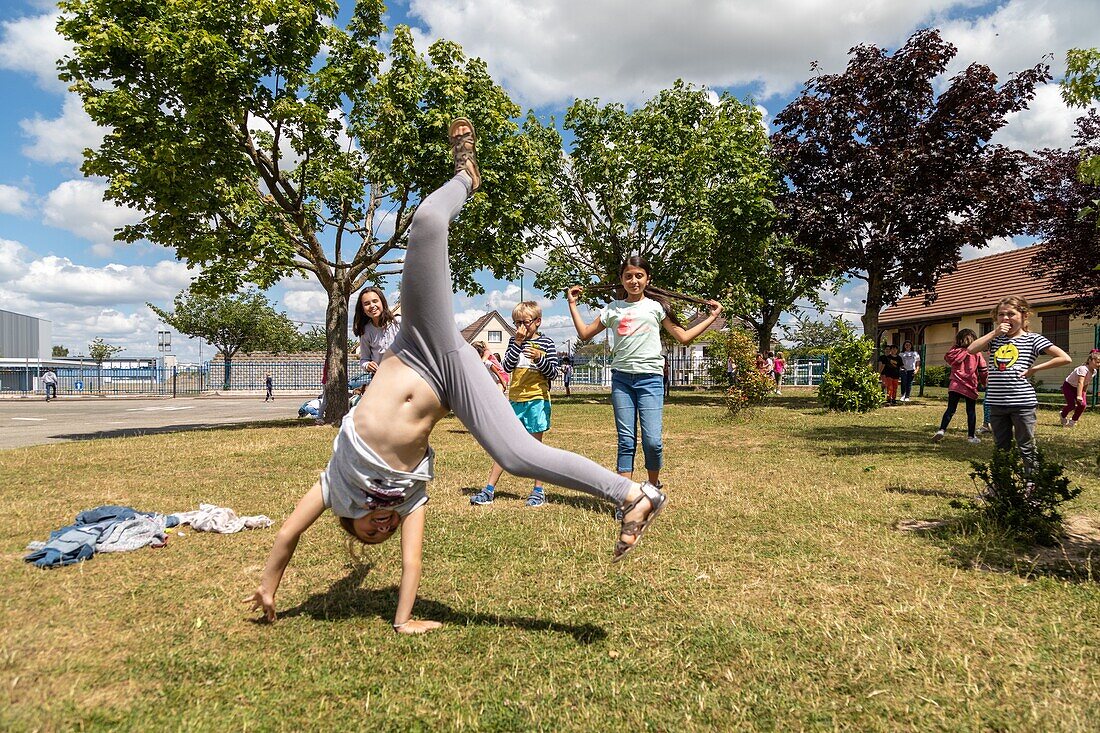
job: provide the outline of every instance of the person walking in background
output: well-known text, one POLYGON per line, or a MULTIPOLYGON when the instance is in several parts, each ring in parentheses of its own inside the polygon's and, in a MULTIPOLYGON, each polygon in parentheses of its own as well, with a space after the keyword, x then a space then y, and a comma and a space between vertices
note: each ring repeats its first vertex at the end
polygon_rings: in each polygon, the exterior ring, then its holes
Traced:
POLYGON ((360 366, 366 374, 368 383, 373 377, 384 354, 390 347, 399 332, 399 321, 389 308, 385 295, 380 288, 367 287, 360 292, 353 322, 353 334, 359 338, 358 355, 360 366))
POLYGON ((880 379, 887 396, 887 405, 897 405, 897 393, 900 382, 902 360, 897 354, 897 347, 891 344, 886 346, 883 354, 878 358, 880 379))
POLYGON ((963 329, 957 333, 954 346, 945 354, 945 360, 951 370, 948 397, 948 405, 941 419, 940 427, 933 437, 933 442, 938 442, 944 438, 946 430, 957 408, 960 399, 964 399, 966 406, 968 442, 976 444, 981 442, 975 433, 976 425, 976 403, 979 387, 985 383, 987 375, 987 369, 985 357, 982 353, 972 354, 966 350, 976 338, 976 334, 970 329, 963 329))
POLYGON ((561 369, 561 374, 566 396, 571 396, 571 386, 573 374, 573 365, 571 356, 566 356, 562 358, 561 369))
POLYGON ((996 450, 1010 450, 1014 437, 1027 471, 1033 470, 1036 464, 1036 452, 1034 434, 1036 423, 1037 395, 1029 379, 1036 372, 1069 364, 1072 360, 1063 350, 1041 335, 1027 331, 1030 307, 1026 299, 1018 296, 1008 296, 1001 299, 992 312, 994 327, 992 331, 972 342, 966 349, 972 354, 980 353, 988 348, 990 352, 987 398, 991 409, 990 414, 996 450), (1049 352, 1052 358, 1040 364, 1035 363, 1039 356, 1049 352))
POLYGON ((786 364, 783 352, 776 352, 773 362, 773 374, 776 387, 775 392, 777 395, 781 395, 781 383, 785 370, 786 364))
POLYGON ((1100 350, 1093 349, 1086 359, 1085 363, 1072 370, 1062 384, 1062 392, 1067 404, 1061 409, 1061 426, 1066 427, 1074 427, 1083 414, 1087 406, 1087 389, 1100 367, 1100 350), (1068 416, 1072 410, 1072 417, 1068 416))
POLYGON ((270 372, 267 372, 265 379, 265 390, 266 392, 264 401, 274 401, 273 392, 273 378, 270 372))
POLYGON ((911 399, 911 392, 916 369, 920 366, 921 361, 919 352, 915 351, 912 341, 906 340, 903 344, 902 350, 899 356, 902 362, 900 382, 900 390, 901 392, 900 401, 908 403, 911 399))
POLYGON ((49 401, 57 398, 57 387, 58 379, 56 373, 48 367, 41 377, 43 383, 45 395, 45 401, 49 401))
MULTIPOLYGON (((550 381, 557 372, 558 360, 554 341, 538 331, 542 321, 541 307, 535 301, 523 301, 513 309, 513 322, 517 331, 510 339, 503 359, 503 368, 512 375, 508 391, 509 402, 516 416, 530 435, 541 443, 551 423, 550 381)), ((494 461, 485 487, 470 499, 472 505, 488 505, 493 503, 496 484, 503 473, 502 467, 494 461)), ((536 477, 531 494, 526 499, 526 506, 534 508, 543 506, 546 502, 542 482, 536 477)))

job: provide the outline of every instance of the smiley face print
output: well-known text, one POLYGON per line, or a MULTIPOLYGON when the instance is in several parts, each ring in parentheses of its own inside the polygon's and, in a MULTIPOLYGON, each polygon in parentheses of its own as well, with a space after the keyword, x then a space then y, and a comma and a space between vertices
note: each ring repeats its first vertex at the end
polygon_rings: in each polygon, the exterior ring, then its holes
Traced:
POLYGON ((1020 355, 1018 348, 1012 342, 1001 345, 994 353, 994 360, 995 366, 998 371, 1004 371, 1016 364, 1020 355))

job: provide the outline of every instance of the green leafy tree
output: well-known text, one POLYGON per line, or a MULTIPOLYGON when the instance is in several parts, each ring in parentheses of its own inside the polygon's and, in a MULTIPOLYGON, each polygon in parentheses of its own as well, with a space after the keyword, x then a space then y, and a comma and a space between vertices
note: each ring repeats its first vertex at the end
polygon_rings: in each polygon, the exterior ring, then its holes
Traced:
POLYGON ((782 327, 785 335, 785 339, 794 345, 788 350, 791 355, 805 356, 822 355, 845 340, 850 329, 840 316, 834 316, 831 320, 823 321, 818 321, 805 317, 798 317, 795 324, 782 327))
POLYGON ((146 303, 162 320, 180 332, 192 337, 200 337, 222 353, 224 360, 223 389, 229 389, 232 358, 239 352, 248 353, 259 350, 278 350, 279 344, 296 343, 298 336, 297 328, 284 314, 276 312, 264 294, 254 290, 250 290, 232 295, 218 295, 201 290, 182 292, 175 297, 172 312, 162 309, 150 303, 146 303))
POLYGON ((563 126, 573 136, 570 151, 557 162, 552 183, 561 205, 550 226, 537 229, 536 236, 548 252, 547 265, 535 282, 547 292, 560 292, 573 283, 616 282, 621 261, 635 252, 647 258, 653 267, 654 282, 664 288, 710 297, 719 291, 720 263, 739 257, 742 245, 756 240, 771 221, 774 210, 771 199, 774 180, 767 154, 767 138, 757 109, 726 94, 714 105, 705 90, 679 82, 632 112, 619 103, 600 104, 598 100, 577 100, 567 111, 563 126), (729 235, 719 239, 717 229, 718 215, 724 217, 729 235))
POLYGON ((69 357, 69 352, 68 348, 62 345, 53 345, 51 352, 52 357, 57 358, 69 357))
POLYGON ((877 335, 880 310, 909 290, 933 296, 937 279, 956 268, 963 246, 984 247, 991 238, 1023 232, 1028 218, 1030 195, 1026 175, 1027 154, 990 143, 995 132, 1006 124, 1007 115, 1025 108, 1038 85, 1051 77, 1045 64, 1012 75, 1001 85, 989 68, 975 62, 942 84, 939 79, 958 51, 934 30, 919 30, 892 54, 869 43, 853 48, 844 73, 819 75, 809 80, 801 94, 776 116, 772 144, 790 188, 780 199, 790 230, 813 258, 810 271, 851 275, 868 283, 862 327, 871 339, 877 335))
MULTIPOLYGON (((795 302, 806 299, 824 308, 818 292, 830 279, 827 273, 813 270, 809 264, 811 258, 802 247, 786 236, 771 235, 736 261, 736 275, 727 275, 727 281, 733 283, 728 295, 733 304, 732 311, 753 327, 757 334, 757 349, 762 352, 770 351, 775 327, 783 313, 791 310, 795 302)), ((834 280, 833 289, 834 293, 842 281, 834 280)))
POLYGON ((97 369, 97 381, 100 391, 102 391, 102 366, 103 362, 109 360, 116 354, 123 351, 123 347, 109 344, 101 337, 96 337, 89 343, 88 350, 89 357, 95 362, 97 369))
POLYGON ((870 365, 875 352, 875 345, 872 340, 856 335, 846 324, 840 323, 843 327, 841 340, 830 349, 829 369, 823 376, 818 392, 819 399, 828 409, 847 412, 864 412, 879 408, 884 402, 884 397, 878 376, 870 365))
POLYGON ((481 59, 467 59, 457 45, 440 39, 423 56, 415 49, 409 27, 393 28, 388 60, 378 46, 387 35, 382 0, 358 0, 342 26, 332 0, 209 0, 136 3, 129 0, 62 0, 58 31, 73 44, 73 54, 62 61, 63 77, 80 96, 90 117, 108 130, 99 149, 85 151, 84 174, 107 178, 106 198, 143 212, 139 223, 122 228, 116 238, 130 242, 145 239, 174 249, 179 257, 203 270, 197 289, 233 293, 249 282, 264 288, 292 273, 315 278, 329 296, 325 317, 328 374, 325 420, 336 423, 347 411, 347 305, 354 291, 400 271, 410 223, 420 197, 447 181, 452 171, 446 133, 449 120, 461 113, 477 126, 484 185, 452 228, 452 271, 457 286, 479 292, 472 273, 487 265, 497 277, 513 277, 531 245, 529 228, 547 219, 555 198, 543 181, 561 148, 557 133, 528 116, 522 134, 515 120, 521 111, 490 77, 481 59))
MULTIPOLYGON (((1067 105, 1083 108, 1100 101, 1100 49, 1070 49, 1067 53, 1067 72, 1061 83, 1062 96, 1067 105)), ((1093 152, 1082 156, 1078 171, 1082 183, 1100 186, 1100 154, 1093 152)), ((1096 227, 1100 227, 1100 217, 1095 216, 1100 209, 1100 199, 1093 199, 1082 211, 1083 216, 1095 218, 1096 227)))

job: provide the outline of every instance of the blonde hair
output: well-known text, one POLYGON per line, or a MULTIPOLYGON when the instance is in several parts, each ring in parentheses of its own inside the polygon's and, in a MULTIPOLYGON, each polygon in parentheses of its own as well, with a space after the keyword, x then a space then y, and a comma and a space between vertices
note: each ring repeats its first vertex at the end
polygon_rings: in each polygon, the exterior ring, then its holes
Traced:
POLYGON ((537 319, 542 317, 542 310, 536 301, 524 301, 517 304, 513 310, 512 315, 513 319, 520 317, 524 318, 537 319))
POLYGON ((485 353, 488 352, 488 347, 486 342, 481 340, 470 343, 472 344, 470 345, 476 349, 480 356, 484 356, 485 353))
POLYGON ((1009 306, 1020 312, 1023 318, 1023 329, 1027 330, 1028 323, 1031 310, 1030 306, 1027 300, 1021 296, 1011 295, 1000 299, 991 311, 992 317, 995 323, 999 317, 999 311, 1002 306, 1009 306))

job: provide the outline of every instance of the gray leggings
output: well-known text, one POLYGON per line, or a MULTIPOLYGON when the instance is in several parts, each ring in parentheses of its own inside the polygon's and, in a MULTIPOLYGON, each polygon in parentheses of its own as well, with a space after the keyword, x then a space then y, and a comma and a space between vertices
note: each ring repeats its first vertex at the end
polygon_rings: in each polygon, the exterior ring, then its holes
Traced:
POLYGON ((412 223, 401 283, 401 329, 391 348, 397 357, 426 380, 444 406, 449 407, 497 463, 511 475, 537 479, 623 504, 632 482, 574 453, 544 445, 527 433, 474 350, 459 334, 454 319, 448 247, 449 224, 459 213, 468 196, 469 177, 462 172, 420 202, 412 223))

